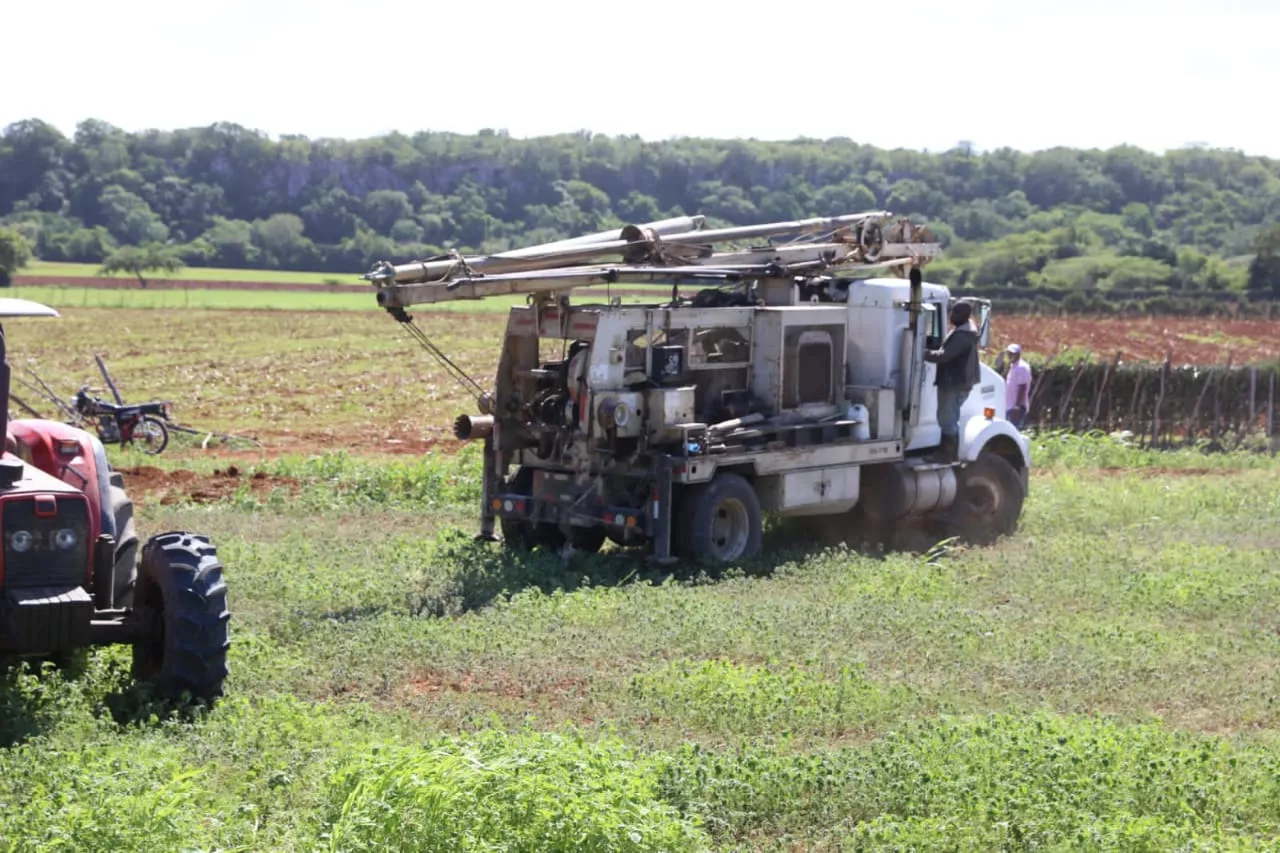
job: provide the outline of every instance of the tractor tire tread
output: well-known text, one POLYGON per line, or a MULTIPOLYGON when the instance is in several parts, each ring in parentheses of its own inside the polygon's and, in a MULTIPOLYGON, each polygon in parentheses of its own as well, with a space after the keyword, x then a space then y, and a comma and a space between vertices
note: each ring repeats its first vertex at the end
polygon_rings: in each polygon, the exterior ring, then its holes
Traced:
POLYGON ((160 694, 174 699, 185 691, 197 698, 210 701, 222 696, 224 683, 229 674, 227 655, 230 647, 227 587, 223 579, 223 567, 212 544, 206 537, 187 533, 165 533, 152 538, 143 549, 138 587, 146 604, 160 604, 163 632, 158 641, 143 641, 134 646, 135 674, 154 682, 160 694))

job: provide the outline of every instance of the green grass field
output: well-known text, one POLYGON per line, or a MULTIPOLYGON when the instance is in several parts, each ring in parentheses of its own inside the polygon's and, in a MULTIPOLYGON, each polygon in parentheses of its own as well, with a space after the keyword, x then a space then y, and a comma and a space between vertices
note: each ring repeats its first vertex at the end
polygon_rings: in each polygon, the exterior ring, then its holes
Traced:
MULTIPOLYGON (((158 279, 172 278, 195 281, 229 281, 322 284, 338 283, 369 287, 359 277, 362 271, 350 274, 305 272, 301 271, 185 267, 174 276, 159 274, 151 276, 158 279)), ((35 260, 19 271, 18 275, 64 277, 70 279, 100 277, 100 266, 95 264, 54 262, 35 260)), ((127 275, 116 275, 124 282, 130 281, 131 277, 127 275)))
POLYGON ((1216 457, 1211 471, 1192 453, 1160 458, 1093 441, 1059 438, 1036 447, 1051 466, 1037 471, 1020 535, 995 547, 873 559, 841 550, 805 551, 779 531, 765 558, 719 577, 661 575, 617 551, 565 566, 545 558, 513 559, 469 539, 478 487, 474 454, 380 465, 342 456, 274 461, 263 469, 296 480, 294 490, 254 494, 246 488, 213 505, 148 506, 140 516, 144 530, 195 529, 212 534, 227 565, 234 613, 233 673, 227 699, 211 710, 168 713, 129 683, 125 649, 96 651, 70 673, 11 673, 3 685, 0 836, 14 849, 245 850, 1107 850, 1270 849, 1280 825, 1280 753, 1275 662, 1280 651, 1280 535, 1268 521, 1280 517, 1280 467, 1261 458, 1216 457), (1136 469, 1102 477, 1095 458, 1136 469))
MULTIPOLYGON (((477 447, 444 441, 452 415, 472 405, 382 312, 154 310, 69 305, 62 319, 5 323, 15 376, 31 364, 63 393, 97 377, 91 355, 102 353, 128 400, 176 399, 178 420, 260 436, 264 457, 179 442, 159 458, 107 448, 136 491, 141 535, 182 528, 211 535, 227 568, 234 648, 226 698, 212 708, 166 708, 130 680, 128 648, 97 649, 60 670, 9 669, 0 682, 0 850, 505 851, 879 850, 1270 850, 1280 835, 1280 683, 1280 462, 1263 455, 1142 452, 1103 437, 1038 436, 1029 498, 1019 534, 988 549, 943 544, 929 552, 876 558, 808 545, 792 525, 771 525, 764 557, 721 574, 663 573, 616 549, 566 564, 545 556, 516 557, 472 541, 479 490, 477 447)), ((501 314, 423 315, 422 326, 474 376, 488 375, 501 314)))

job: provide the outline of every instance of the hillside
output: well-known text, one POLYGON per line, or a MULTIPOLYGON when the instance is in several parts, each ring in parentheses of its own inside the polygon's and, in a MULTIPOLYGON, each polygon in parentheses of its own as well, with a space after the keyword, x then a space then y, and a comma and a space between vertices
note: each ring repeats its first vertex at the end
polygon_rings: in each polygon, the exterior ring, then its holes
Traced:
POLYGON ((185 265, 353 273, 382 258, 422 257, 450 248, 498 250, 681 213, 704 213, 716 224, 740 224, 880 208, 926 220, 948 245, 948 258, 933 268, 933 278, 955 285, 1054 294, 1103 290, 1126 296, 1207 294, 1251 290, 1254 297, 1280 295, 1276 258, 1280 253, 1280 161, 1223 150, 1183 149, 1159 155, 1137 149, 974 152, 962 145, 942 153, 879 149, 844 139, 771 142, 686 139, 654 142, 581 133, 523 140, 493 132, 397 134, 357 141, 269 137, 235 125, 129 133, 97 120, 83 121, 71 139, 39 119, 10 124, 0 135, 0 224, 23 232, 41 260, 99 263, 119 246, 169 243, 185 265))

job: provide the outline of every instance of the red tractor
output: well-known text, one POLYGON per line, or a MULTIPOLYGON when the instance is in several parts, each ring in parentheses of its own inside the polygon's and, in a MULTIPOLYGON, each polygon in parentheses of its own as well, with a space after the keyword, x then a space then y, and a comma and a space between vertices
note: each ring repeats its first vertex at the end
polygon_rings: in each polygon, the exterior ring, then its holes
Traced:
MULTIPOLYGON (((162 696, 175 699, 184 693, 209 702, 221 695, 228 671, 229 617, 222 565, 209 538, 192 533, 171 532, 153 536, 139 549, 132 502, 124 490, 123 476, 110 467, 100 438, 68 424, 42 419, 8 420, 10 369, 5 355, 4 330, 0 326, 0 420, 7 443, 0 464, 0 658, 57 657, 88 646, 121 643, 132 644, 134 678, 153 683, 162 696)), ((22 299, 0 298, 0 317, 58 317, 55 309, 22 299)))

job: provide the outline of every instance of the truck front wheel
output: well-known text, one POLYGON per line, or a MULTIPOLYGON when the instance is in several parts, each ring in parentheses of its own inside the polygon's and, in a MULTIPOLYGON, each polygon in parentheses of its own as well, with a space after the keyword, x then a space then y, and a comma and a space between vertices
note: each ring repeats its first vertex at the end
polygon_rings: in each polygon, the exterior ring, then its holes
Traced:
POLYGON ((722 564, 753 557, 761 550, 762 531, 761 510, 758 498, 751 484, 742 476, 728 472, 720 472, 709 483, 690 486, 682 496, 675 521, 679 556, 698 562, 722 564))
POLYGON ((997 454, 983 451, 975 461, 962 467, 959 474, 953 514, 959 537, 978 545, 992 544, 1001 536, 1012 534, 1016 529, 1021 514, 1026 492, 1021 476, 1007 460, 997 454))

